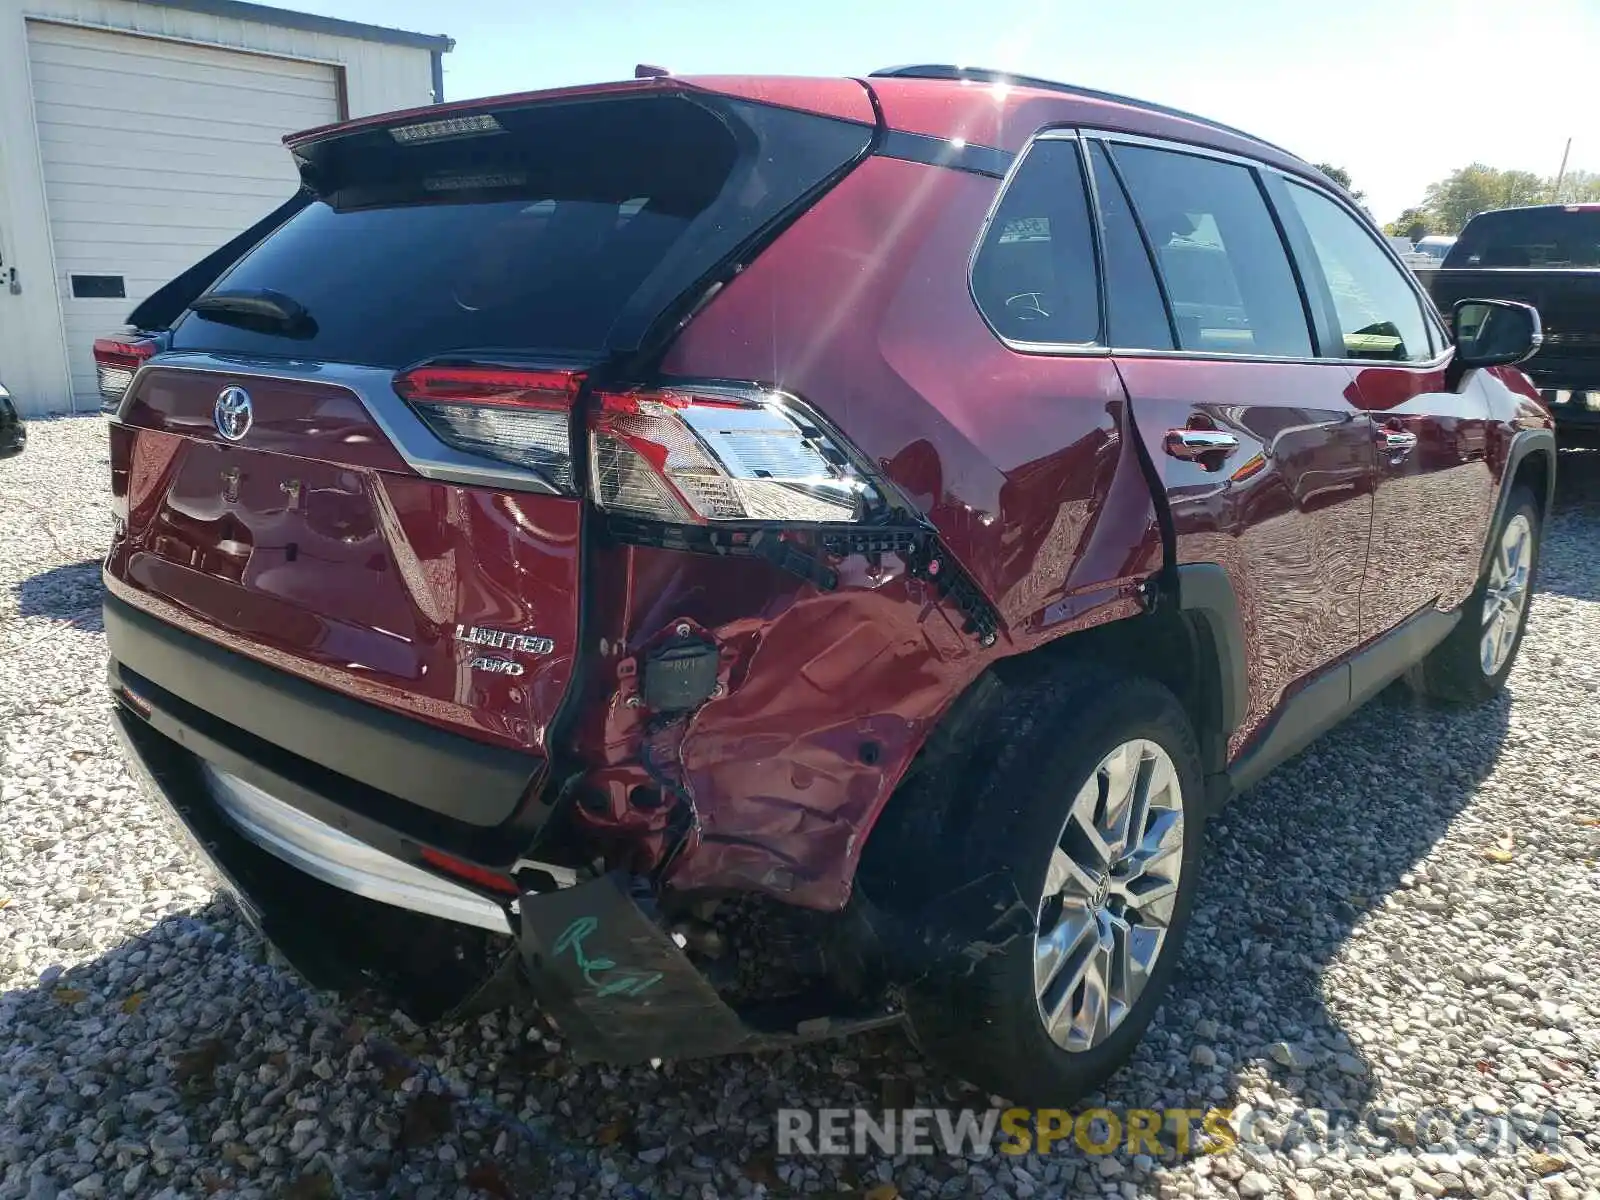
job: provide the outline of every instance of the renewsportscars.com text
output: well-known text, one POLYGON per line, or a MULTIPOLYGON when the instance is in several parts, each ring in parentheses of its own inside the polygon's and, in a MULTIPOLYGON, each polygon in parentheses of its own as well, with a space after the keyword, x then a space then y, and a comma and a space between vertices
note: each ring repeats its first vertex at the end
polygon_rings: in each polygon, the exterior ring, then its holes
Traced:
POLYGON ((1145 1154, 1155 1157, 1225 1154, 1237 1148, 1286 1151, 1303 1142, 1331 1151, 1346 1146, 1369 1153, 1389 1140, 1389 1133, 1403 1117, 1414 1134, 1408 1141, 1415 1146, 1490 1155, 1507 1152, 1525 1143, 1540 1145, 1559 1140, 1563 1126, 1558 1112, 1548 1110, 1538 1121, 1485 1113, 1476 1109, 1424 1108, 1407 1111, 1378 1107, 1360 1111, 1307 1108, 1291 1114, 1197 1107, 1153 1109, 1094 1108, 1077 1113, 1062 1109, 780 1109, 777 1115, 777 1152, 782 1155, 965 1155, 991 1148, 1009 1155, 1079 1151, 1088 1155, 1145 1154))

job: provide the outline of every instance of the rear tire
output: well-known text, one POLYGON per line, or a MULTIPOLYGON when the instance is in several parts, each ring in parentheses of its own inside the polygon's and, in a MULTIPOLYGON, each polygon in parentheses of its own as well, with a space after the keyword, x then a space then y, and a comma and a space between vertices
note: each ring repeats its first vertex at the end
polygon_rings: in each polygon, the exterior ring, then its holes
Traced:
POLYGON ((1449 635, 1405 676, 1412 689, 1429 698, 1455 704, 1478 704, 1490 699, 1502 689, 1520 649, 1534 590, 1542 531, 1538 504, 1530 489, 1518 485, 1512 492, 1493 537, 1490 565, 1461 609, 1462 617, 1449 635))
POLYGON ((1204 822, 1202 768, 1194 731, 1174 694, 1151 680, 1082 667, 1072 677, 1019 689, 978 743, 997 746, 997 760, 984 778, 972 781, 977 794, 960 838, 962 873, 971 878, 1008 870, 1026 904, 1039 914, 1039 930, 981 958, 966 977, 925 980, 904 997, 915 1039, 931 1057, 973 1083, 1023 1104, 1064 1105, 1097 1088, 1130 1056, 1158 1007, 1179 955, 1196 888, 1204 822))

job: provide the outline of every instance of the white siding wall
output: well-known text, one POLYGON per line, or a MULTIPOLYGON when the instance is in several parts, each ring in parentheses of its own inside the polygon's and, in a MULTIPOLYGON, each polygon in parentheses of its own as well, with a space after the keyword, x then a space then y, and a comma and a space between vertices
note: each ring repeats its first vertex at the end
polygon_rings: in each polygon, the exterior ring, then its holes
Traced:
POLYGON ((28 28, 32 92, 75 410, 92 412, 99 403, 92 349, 95 338, 120 326, 132 306, 221 244, 277 207, 298 185, 298 176, 280 141, 285 131, 339 120, 337 67, 35 20, 28 28), (125 298, 87 298, 73 293, 74 274, 116 276, 124 280, 125 298))
MULTIPOLYGON (((65 22, 129 31, 343 67, 349 117, 426 104, 431 99, 432 62, 429 50, 198 14, 130 0, 0 0, 0 375, 26 414, 67 410, 71 404, 71 383, 62 307, 73 308, 66 275, 86 265, 56 261, 50 220, 52 204, 59 206, 55 218, 71 220, 81 197, 47 197, 40 138, 47 139, 46 153, 59 161, 61 131, 49 108, 60 83, 49 78, 55 67, 29 60, 29 21, 65 22), (7 284, 14 267, 21 285, 21 294, 12 295, 7 284)), ((133 304, 135 280, 129 277, 130 302, 98 301, 112 318, 106 330, 114 329, 133 304)), ((331 78, 326 65, 297 72, 331 78)), ((106 120, 102 135, 116 125, 114 116, 106 120)))

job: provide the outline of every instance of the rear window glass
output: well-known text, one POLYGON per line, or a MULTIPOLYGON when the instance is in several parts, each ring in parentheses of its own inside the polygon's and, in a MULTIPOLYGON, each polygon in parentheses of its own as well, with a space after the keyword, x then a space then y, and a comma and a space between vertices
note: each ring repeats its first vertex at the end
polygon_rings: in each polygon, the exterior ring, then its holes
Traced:
POLYGON ((190 312, 174 327, 173 347, 398 367, 447 352, 591 352, 634 346, 649 325, 710 268, 865 150, 871 131, 864 126, 756 104, 718 101, 718 111, 681 97, 647 97, 552 105, 495 114, 493 132, 407 143, 381 128, 309 148, 301 172, 318 197, 214 283, 213 292, 270 292, 294 300, 309 316, 291 331, 190 312))
POLYGON ((1446 259, 1447 267, 1600 268, 1600 209, 1575 211, 1555 208, 1537 208, 1486 213, 1470 220, 1446 259))
POLYGON ((1025 343, 1087 343, 1096 341, 1099 329, 1099 292, 1087 198, 1078 144, 1071 140, 1047 139, 1036 142, 1027 152, 998 207, 973 264, 971 285, 978 305, 996 331, 1008 339, 1025 343))

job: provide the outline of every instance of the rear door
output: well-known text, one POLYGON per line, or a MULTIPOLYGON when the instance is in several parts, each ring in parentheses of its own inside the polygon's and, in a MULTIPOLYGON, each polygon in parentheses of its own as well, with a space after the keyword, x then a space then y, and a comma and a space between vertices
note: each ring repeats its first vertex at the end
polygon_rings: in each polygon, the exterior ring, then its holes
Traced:
POLYGON ((573 410, 587 371, 635 348, 710 268, 867 148, 871 126, 667 88, 386 124, 372 122, 294 145, 313 200, 198 297, 122 401, 111 434, 119 529, 107 566, 117 597, 245 655, 329 689, 507 749, 543 754, 578 656, 582 504, 573 410))
POLYGON ((1113 315, 1118 292, 1145 295, 1135 311, 1151 311, 1150 295, 1165 300, 1169 321, 1142 320, 1134 332, 1113 327, 1115 356, 1143 439, 1167 489, 1179 563, 1220 563, 1231 578, 1247 636, 1249 686, 1244 722, 1235 734, 1235 752, 1257 733, 1295 686, 1361 642, 1359 593, 1366 562, 1372 511, 1372 434, 1350 370, 1342 363, 1317 361, 1307 308, 1255 167, 1242 161, 1173 146, 1111 139, 1093 151, 1109 260, 1131 276, 1111 278, 1113 315))
POLYGON ((1331 194, 1286 177, 1275 188, 1286 227, 1306 244, 1300 256, 1331 359, 1344 359, 1356 373, 1359 405, 1373 417, 1376 460, 1372 546, 1361 591, 1362 637, 1372 638, 1429 606, 1455 607, 1473 587, 1492 515, 1496 484, 1487 460, 1491 405, 1476 371, 1451 385, 1443 330, 1432 320, 1407 271, 1386 252, 1366 225, 1331 194))

